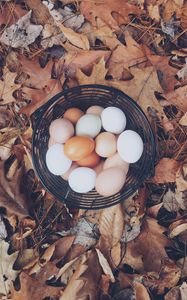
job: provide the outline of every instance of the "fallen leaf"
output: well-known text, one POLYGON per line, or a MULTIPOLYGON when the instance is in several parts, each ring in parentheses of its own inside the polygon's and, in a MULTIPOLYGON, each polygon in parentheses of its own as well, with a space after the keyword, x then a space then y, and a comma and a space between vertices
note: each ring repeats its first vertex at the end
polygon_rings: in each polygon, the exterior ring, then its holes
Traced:
POLYGON ((155 169, 155 175, 153 179, 155 183, 162 183, 175 182, 176 180, 176 174, 180 166, 180 165, 176 160, 168 158, 165 157, 160 160, 155 169))
POLYGON ((119 0, 114 1, 110 0, 105 0, 101 2, 98 0, 91 2, 84 0, 82 0, 80 6, 81 13, 85 16, 85 18, 89 21, 95 26, 97 25, 95 20, 99 17, 102 21, 112 28, 117 30, 119 25, 129 23, 129 14, 134 14, 139 15, 141 12, 139 8, 126 2, 122 2, 119 0), (112 14, 116 13, 117 17, 119 17, 117 22, 113 16, 112 14))
POLYGON ((121 242, 125 242, 126 243, 135 239, 140 233, 140 224, 133 226, 132 227, 127 224, 126 223, 123 234, 121 238, 121 242))
POLYGON ((173 261, 171 261, 167 260, 163 262, 162 267, 159 273, 160 274, 152 272, 145 274, 147 275, 143 278, 142 282, 144 285, 146 287, 150 289, 156 290, 158 294, 163 294, 167 288, 168 289, 169 289, 175 286, 178 282, 180 278, 181 274, 181 270, 176 265, 173 261))
POLYGON ((77 33, 70 28, 66 28, 65 26, 58 22, 56 22, 57 26, 58 26, 65 36, 69 41, 71 43, 75 46, 80 48, 84 50, 89 50, 89 48, 90 48, 88 39, 86 35, 79 33, 77 33))
POLYGON ((186 219, 183 219, 176 221, 172 223, 169 227, 169 231, 168 233, 170 238, 173 238, 179 235, 187 230, 187 221, 186 219))
POLYGON ((181 21, 181 25, 184 30, 187 28, 187 20, 186 22, 187 18, 187 5, 185 2, 184 5, 182 9, 181 21))
POLYGON ((16 173, 14 177, 11 181, 8 181, 5 176, 4 165, 2 161, 0 165, 1 170, 0 181, 0 196, 1 194, 0 201, 0 206, 2 206, 6 208, 9 213, 15 214, 20 218, 22 218, 28 216, 28 205, 24 194, 20 192, 20 186, 23 174, 23 167, 19 168, 16 173))
POLYGON ((177 261, 177 265, 181 270, 182 274, 181 275, 182 278, 186 278, 187 274, 187 256, 184 256, 186 257, 180 259, 177 261))
POLYGON ((184 281, 180 287, 181 299, 182 300, 186 300, 187 290, 187 283, 185 282, 184 281))
POLYGON ((8 243, 3 240, 1 240, 0 243, 0 263, 1 267, 0 278, 0 294, 8 296, 9 291, 12 286, 12 282, 16 279, 18 272, 18 270, 13 270, 13 266, 16 259, 18 255, 18 251, 17 251, 10 255, 9 256, 7 252, 9 247, 9 243, 8 243))
POLYGON ((35 40, 40 34, 43 28, 43 26, 39 25, 35 25, 30 22, 31 15, 32 11, 29 11, 29 12, 18 20, 18 22, 5 29, 0 39, 1 42, 5 44, 14 48, 25 47, 26 47, 34 42, 35 40))
POLYGON ((182 166, 177 170, 176 176, 176 180, 177 190, 180 192, 185 192, 187 188, 187 178, 185 172, 184 174, 184 170, 183 166, 185 166, 186 169, 186 162, 184 162, 182 166))
POLYGON ((151 299, 147 290, 144 286, 144 285, 139 282, 135 281, 133 285, 134 290, 135 294, 136 300, 151 300, 151 299))
POLYGON ((178 16, 176 17, 180 17, 182 12, 183 0, 166 0, 163 7, 163 19, 166 21, 172 20, 171 19, 174 14, 174 13, 178 16))
POLYGON ((6 3, 4 4, 6 5, 1 6, 0 17, 0 25, 4 24, 4 25, 8 26, 13 24, 15 23, 23 16, 27 13, 27 11, 22 9, 20 5, 13 3, 10 4, 6 3))
POLYGON ((36 24, 41 24, 43 25, 47 23, 48 22, 53 21, 50 18, 50 14, 48 8, 44 5, 42 1, 38 0, 25 0, 25 2, 30 9, 32 10, 33 14, 33 18, 36 24))
POLYGON ((128 242, 125 246, 126 252, 123 259, 122 263, 128 264, 132 267, 138 271, 144 270, 149 271, 159 272, 162 266, 164 260, 168 258, 167 254, 165 250, 165 247, 169 246, 171 242, 163 233, 166 229, 158 224, 156 219, 151 218, 146 218, 142 225, 141 231, 137 238, 132 241, 128 242))
POLYGON ((168 93, 165 93, 164 96, 169 103, 177 107, 185 113, 186 111, 187 113, 187 103, 186 99, 187 95, 187 85, 180 87, 176 89, 175 90, 168 93))
POLYGON ((0 100, 3 102, 0 102, 4 105, 13 102, 17 101, 16 100, 13 95, 13 93, 21 87, 21 85, 15 83, 15 78, 17 77, 17 73, 13 73, 9 71, 5 66, 3 70, 3 75, 0 81, 0 100))
POLYGON ((174 287, 164 296, 164 300, 181 300, 180 294, 180 290, 178 286, 175 287, 174 287))
POLYGON ((104 274, 110 276, 111 282, 115 282, 115 279, 111 269, 107 260, 99 249, 96 248, 96 252, 98 256, 99 262, 103 270, 104 274))
POLYGON ((60 296, 60 290, 63 288, 59 287, 55 287, 47 285, 46 282, 50 277, 55 275, 57 273, 58 269, 53 263, 49 262, 40 270, 40 272, 33 277, 29 276, 27 273, 23 272, 19 275, 20 285, 20 289, 18 290, 12 289, 12 300, 18 300, 22 299, 27 300, 33 299, 31 300, 42 300, 45 298, 50 297, 54 298, 60 296))
POLYGON ((108 70, 107 74, 112 76, 113 79, 121 80, 122 79, 126 79, 123 75, 126 69, 130 71, 129 68, 133 66, 144 66, 147 59, 143 46, 137 43, 132 37, 128 31, 125 31, 124 33, 126 45, 120 44, 114 49, 108 62, 107 63, 108 70))
POLYGON ((166 193, 163 198, 163 206, 167 211, 172 212, 177 212, 179 208, 179 204, 176 198, 176 196, 174 192, 173 193, 171 189, 169 189, 166 193))
POLYGON ((183 126, 187 126, 187 111, 180 120, 179 123, 179 124, 183 126))

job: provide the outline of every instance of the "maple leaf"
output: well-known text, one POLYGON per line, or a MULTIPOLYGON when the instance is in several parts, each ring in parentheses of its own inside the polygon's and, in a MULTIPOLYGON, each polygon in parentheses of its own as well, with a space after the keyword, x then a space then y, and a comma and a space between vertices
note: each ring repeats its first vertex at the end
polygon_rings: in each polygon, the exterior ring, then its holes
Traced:
POLYGON ((13 270, 13 266, 15 261, 16 260, 18 255, 18 251, 15 252, 10 255, 8 255, 8 253, 9 243, 8 243, 3 240, 1 240, 0 243, 0 266, 1 270, 0 275, 0 295, 4 295, 8 296, 8 294, 12 285, 12 281, 14 281, 15 280, 18 273, 18 271, 13 270))
POLYGON ((158 118, 166 131, 172 130, 173 126, 166 116, 164 112, 162 107, 157 100, 154 93, 155 91, 162 92, 162 89, 158 80, 157 74, 153 66, 141 69, 137 68, 131 68, 131 72, 134 77, 133 79, 126 81, 109 80, 105 80, 105 76, 107 72, 104 59, 101 59, 99 63, 94 65, 92 72, 90 76, 85 75, 81 70, 77 70, 77 79, 80 84, 91 84, 96 83, 114 87, 121 90, 128 95, 138 103, 141 107, 147 116, 150 118, 150 114, 158 118))
POLYGON ((23 174, 23 167, 17 169, 16 173, 11 181, 9 180, 5 177, 4 164, 2 161, 0 165, 1 170, 0 177, 0 205, 6 208, 10 213, 14 213, 15 214, 20 218, 22 218, 28 216, 28 207, 25 196, 24 194, 20 192, 20 186, 23 174))
POLYGON ((146 218, 143 223, 140 234, 137 238, 132 241, 128 242, 125 247, 126 247, 126 253, 122 262, 128 264, 138 271, 143 271, 141 270, 159 272, 162 266, 164 260, 168 258, 165 248, 171 244, 170 240, 165 236, 164 237, 163 233, 166 229, 158 224, 156 220, 152 218, 146 218))
POLYGON ((61 287, 55 287, 47 285, 46 282, 50 277, 55 275, 57 273, 58 269, 52 262, 48 262, 36 275, 32 277, 27 274, 23 272, 19 275, 20 285, 20 289, 18 290, 12 289, 12 300, 18 300, 22 299, 27 300, 33 299, 31 300, 42 300, 47 297, 59 297, 60 293, 61 287))
POLYGON ((103 21, 110 27, 114 29, 119 29, 118 25, 129 23, 129 14, 133 14, 140 15, 141 11, 139 8, 126 2, 127 1, 115 0, 116 1, 110 0, 103 0, 102 2, 99 0, 92 1, 82 0, 80 6, 81 13, 85 16, 85 18, 89 21, 95 26, 96 26, 96 20, 98 17, 103 21), (112 15, 112 14, 116 13, 118 20, 116 21, 112 15))
POLYGON ((176 180, 176 174, 180 166, 180 165, 176 160, 168 158, 162 158, 157 165, 155 171, 155 175, 153 179, 156 183, 162 183, 175 182, 176 180))
POLYGON ((13 73, 9 71, 5 66, 3 70, 3 75, 0 81, 0 98, 2 102, 2 104, 9 104, 7 103, 15 102, 16 100, 12 94, 22 86, 20 84, 16 84, 15 82, 16 76, 17 78, 17 73, 13 73))
POLYGON ((116 80, 124 79, 123 77, 124 69, 128 69, 128 68, 136 65, 140 65, 143 66, 142 64, 146 62, 147 60, 144 48, 143 46, 138 44, 132 37, 128 31, 124 31, 126 45, 124 45, 120 43, 112 53, 110 58, 108 62, 107 63, 108 71, 107 75, 112 75, 113 79, 118 79, 116 80))

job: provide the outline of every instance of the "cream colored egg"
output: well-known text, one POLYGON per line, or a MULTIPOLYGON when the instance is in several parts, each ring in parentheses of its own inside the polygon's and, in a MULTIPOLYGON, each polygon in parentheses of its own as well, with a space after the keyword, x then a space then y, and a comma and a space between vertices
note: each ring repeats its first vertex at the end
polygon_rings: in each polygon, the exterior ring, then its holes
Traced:
POLYGON ((101 195, 106 197, 111 196, 117 193, 121 190, 124 185, 126 179, 126 175, 122 168, 117 167, 113 167, 113 168, 106 169, 104 170, 97 176, 96 181, 95 188, 97 192, 101 195))
POLYGON ((105 161, 103 160, 101 160, 99 164, 94 168, 94 170, 98 176, 99 172, 100 174, 102 170, 103 172, 103 166, 105 161))
POLYGON ((49 129, 49 132, 52 139, 56 141, 56 143, 65 143, 68 139, 74 135, 74 128, 71 122, 70 121, 63 118, 59 118, 51 122, 49 129))
POLYGON ((89 107, 86 112, 86 113, 90 114, 94 114, 100 116, 102 112, 104 109, 102 106, 95 105, 90 107, 89 107))
POLYGON ((96 146, 95 151, 99 156, 104 157, 109 157, 113 155, 116 151, 117 147, 117 139, 115 135, 111 133, 107 132, 101 132, 96 138, 95 143, 96 141, 96 146))
POLYGON ((122 159, 118 153, 115 153, 114 155, 106 159, 103 166, 103 169, 107 169, 113 167, 119 167, 123 169, 125 173, 126 174, 127 174, 129 167, 129 163, 126 162, 122 160, 122 159))
POLYGON ((75 162, 73 162, 69 170, 61 176, 63 179, 67 181, 70 175, 73 170, 79 167, 77 163, 75 162))
POLYGON ((56 142, 53 138, 52 138, 50 136, 48 143, 48 148, 57 143, 56 142))

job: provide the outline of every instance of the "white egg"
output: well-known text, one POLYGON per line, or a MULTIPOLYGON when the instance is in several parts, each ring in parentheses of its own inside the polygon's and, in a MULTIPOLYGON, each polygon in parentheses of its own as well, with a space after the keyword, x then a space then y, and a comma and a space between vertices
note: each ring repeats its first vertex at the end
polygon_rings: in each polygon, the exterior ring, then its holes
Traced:
POLYGON ((81 136, 88 136, 92 138, 96 137, 99 133, 101 129, 101 120, 99 116, 92 114, 87 114, 83 116, 78 120, 78 121, 76 125, 76 135, 81 136))
POLYGON ((79 167, 72 171, 69 177, 68 181, 70 186, 72 190, 78 193, 86 193, 90 191, 94 188, 96 179, 96 173, 93 169, 85 167, 79 167))
POLYGON ((46 164, 50 172, 55 175, 61 175, 68 171, 68 170, 71 166, 72 162, 64 153, 64 146, 61 144, 53 144, 48 150, 46 154, 46 164))
POLYGON ((105 130, 112 133, 117 134, 121 133, 125 128, 126 126, 126 117, 123 111, 120 109, 116 107, 106 107, 101 114, 102 125, 105 130))
POLYGON ((143 143, 142 139, 139 134, 132 130, 127 130, 123 132, 122 132, 119 137, 117 143, 117 149, 119 154, 123 160, 129 163, 134 163, 139 160, 143 152, 143 143))

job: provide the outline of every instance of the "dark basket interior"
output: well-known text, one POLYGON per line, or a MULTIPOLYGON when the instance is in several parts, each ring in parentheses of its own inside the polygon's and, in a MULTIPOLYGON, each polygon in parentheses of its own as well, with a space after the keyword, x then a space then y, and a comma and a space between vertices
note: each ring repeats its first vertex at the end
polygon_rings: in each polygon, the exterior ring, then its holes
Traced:
POLYGON ((34 113, 31 117, 33 127, 32 154, 34 167, 37 174, 45 188, 52 194, 66 203, 68 207, 74 207, 88 209, 100 209, 114 205, 127 198, 131 195, 141 186, 143 182, 154 174, 155 150, 155 140, 149 123, 141 108, 129 97, 117 89, 100 85, 86 85, 66 90, 58 94, 50 100, 43 106, 36 111, 34 113), (56 176, 50 173, 46 165, 45 159, 48 146, 49 133, 48 131, 51 121, 62 116, 67 109, 71 107, 77 107, 84 110, 93 105, 100 105, 104 107, 111 106, 116 106, 123 110, 127 118, 127 129, 132 129, 139 133, 143 140, 144 144, 144 151, 139 161, 135 164, 131 164, 125 184, 122 190, 113 196, 107 197, 100 196, 95 190, 90 191, 89 193, 81 194, 73 192, 69 186, 67 181, 63 180, 60 176, 56 176))

